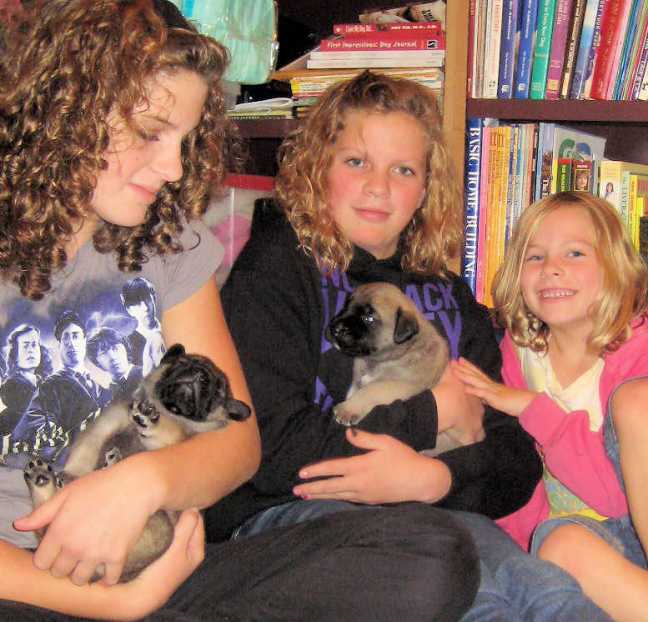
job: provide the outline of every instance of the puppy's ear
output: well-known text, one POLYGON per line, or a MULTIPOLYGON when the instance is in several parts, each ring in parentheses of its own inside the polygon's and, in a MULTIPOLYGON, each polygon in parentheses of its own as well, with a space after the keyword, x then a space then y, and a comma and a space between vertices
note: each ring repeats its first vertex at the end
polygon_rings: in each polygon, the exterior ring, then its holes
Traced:
POLYGON ((230 418, 236 421, 242 421, 246 419, 251 415, 251 411, 249 407, 244 402, 232 398, 227 401, 226 405, 226 409, 230 418))
POLYGON ((407 341, 419 333, 419 326, 416 318, 412 315, 404 311, 399 307, 396 313, 396 318, 393 337, 394 343, 401 344, 407 341))
POLYGON ((181 344, 177 343, 173 345, 166 351, 161 360, 161 363, 169 363, 180 356, 185 355, 185 347, 181 344))

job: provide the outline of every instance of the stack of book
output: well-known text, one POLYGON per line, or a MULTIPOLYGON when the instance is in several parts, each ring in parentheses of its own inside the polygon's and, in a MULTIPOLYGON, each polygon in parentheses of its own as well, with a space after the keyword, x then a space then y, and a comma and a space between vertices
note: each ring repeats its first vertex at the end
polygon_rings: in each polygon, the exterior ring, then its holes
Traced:
POLYGON ((461 264, 462 273, 478 300, 491 307, 492 301, 490 291, 493 278, 504 256, 508 239, 522 210, 534 201, 560 190, 586 191, 606 199, 617 208, 637 249, 648 248, 648 165, 604 159, 606 139, 583 131, 553 123, 509 123, 491 119, 473 118, 468 121, 467 133, 464 229, 465 244, 461 264), (644 240, 640 239, 643 220, 644 240))
POLYGON ((648 100, 648 2, 644 0, 470 0, 469 63, 468 95, 475 98, 648 100))
MULTIPOLYGON (((416 81, 440 94, 443 87, 446 44, 444 27, 445 3, 437 1, 416 6, 427 10, 421 14, 428 21, 408 21, 402 17, 406 7, 392 9, 399 14, 388 15, 392 10, 359 15, 359 23, 346 23, 334 24, 332 36, 321 41, 318 47, 275 72, 272 79, 290 82, 292 95, 299 102, 311 102, 318 97, 331 85, 350 78, 367 68, 383 73, 416 81), (370 22, 374 19, 393 18, 397 21, 370 22)), ((296 116, 301 116, 308 111, 308 105, 296 107, 296 116)))

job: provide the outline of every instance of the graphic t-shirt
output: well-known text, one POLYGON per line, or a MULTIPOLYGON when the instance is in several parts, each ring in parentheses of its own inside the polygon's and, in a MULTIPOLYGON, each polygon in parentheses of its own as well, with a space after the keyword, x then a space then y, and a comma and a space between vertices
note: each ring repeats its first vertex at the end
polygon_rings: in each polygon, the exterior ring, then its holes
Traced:
POLYGON ((125 273, 118 270, 115 254, 98 254, 91 242, 82 247, 72 262, 52 279, 52 288, 39 302, 25 299, 13 284, 0 285, 0 459, 0 538, 16 541, 11 521, 24 512, 17 499, 22 498, 30 509, 26 485, 22 478, 22 468, 31 457, 39 456, 57 468, 63 467, 71 441, 114 399, 127 397, 145 374, 158 364, 166 349, 161 332, 161 319, 163 312, 189 297, 213 275, 223 256, 222 246, 202 223, 191 223, 182 234, 181 241, 185 250, 180 254, 149 258, 140 272, 125 273))

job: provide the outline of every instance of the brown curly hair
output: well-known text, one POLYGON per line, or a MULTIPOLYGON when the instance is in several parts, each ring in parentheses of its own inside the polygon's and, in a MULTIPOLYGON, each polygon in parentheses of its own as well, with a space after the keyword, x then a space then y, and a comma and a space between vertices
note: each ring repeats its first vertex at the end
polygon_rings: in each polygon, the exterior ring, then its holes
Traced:
POLYGON ((591 218, 596 234, 595 248, 603 276, 600 299, 593 305, 590 311, 594 327, 589 339, 589 345, 594 352, 614 351, 630 337, 632 323, 639 318, 644 318, 648 307, 648 268, 632 245, 628 232, 617 211, 610 203, 587 192, 561 192, 540 200, 525 209, 516 224, 510 241, 507 246, 507 258, 501 265, 494 279, 492 287, 495 311, 499 323, 508 330, 514 342, 521 347, 528 347, 537 352, 546 352, 550 329, 542 320, 529 311, 522 294, 520 284, 522 268, 530 241, 545 217, 559 209, 566 207, 577 207, 583 209, 591 218))
POLYGON ((213 39, 199 34, 167 0, 49 0, 39 3, 21 20, 17 20, 6 40, 7 49, 0 59, 0 202, 0 273, 18 285, 24 297, 39 299, 50 287, 51 275, 67 263, 65 247, 91 209, 91 201, 98 174, 107 166, 103 156, 110 141, 109 113, 120 116, 132 130, 137 130, 132 111, 147 101, 146 81, 160 72, 172 73, 183 68, 202 76, 209 86, 199 125, 182 142, 183 179, 165 184, 148 210, 144 224, 130 228, 103 222, 92 237, 95 248, 102 253, 116 251, 119 269, 126 272, 138 271, 150 255, 182 251, 178 239, 184 221, 199 217, 207 207, 210 189, 221 184, 237 150, 238 140, 224 113, 224 102, 219 82, 228 61, 227 50, 213 39))
POLYGON ((297 130, 286 138, 279 151, 279 171, 276 183, 277 197, 297 234, 301 247, 314 257, 322 270, 347 269, 353 254, 353 245, 340 232, 326 208, 327 176, 332 160, 332 152, 337 136, 344 130, 346 113, 358 110, 381 113, 401 112, 410 115, 419 122, 427 138, 426 183, 425 198, 401 237, 403 251, 401 263, 404 270, 420 274, 446 274, 448 260, 456 255, 460 247, 462 233, 460 192, 442 134, 441 119, 435 97, 429 89, 408 79, 401 79, 365 70, 354 78, 330 87, 297 130))

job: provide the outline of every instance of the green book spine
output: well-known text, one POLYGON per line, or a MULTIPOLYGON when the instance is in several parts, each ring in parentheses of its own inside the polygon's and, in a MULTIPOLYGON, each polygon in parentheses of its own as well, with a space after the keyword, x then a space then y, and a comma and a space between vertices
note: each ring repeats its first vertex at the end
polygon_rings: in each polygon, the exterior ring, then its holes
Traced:
POLYGON ((544 99, 547 73, 551 48, 556 2, 556 0, 540 0, 538 8, 538 13, 536 35, 536 41, 532 68, 530 88, 530 99, 544 99))

